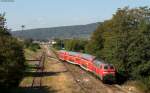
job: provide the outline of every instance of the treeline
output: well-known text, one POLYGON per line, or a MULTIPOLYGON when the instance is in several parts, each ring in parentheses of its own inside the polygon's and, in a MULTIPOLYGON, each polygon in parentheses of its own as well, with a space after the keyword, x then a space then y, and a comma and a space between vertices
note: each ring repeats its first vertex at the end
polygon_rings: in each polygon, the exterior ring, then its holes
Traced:
POLYGON ((33 38, 32 39, 40 41, 47 40, 59 37, 60 38, 64 39, 69 38, 78 38, 80 37, 85 38, 89 38, 90 34, 95 30, 99 23, 91 23, 93 24, 82 25, 66 26, 55 27, 49 28, 44 28, 32 29, 21 31, 13 31, 11 32, 13 36, 21 37, 27 39, 33 38))
POLYGON ((127 79, 136 80, 137 80, 143 83, 143 88, 144 88, 146 92, 150 91, 150 9, 146 7, 142 7, 138 8, 130 9, 126 7, 122 9, 118 9, 118 10, 115 15, 113 15, 112 19, 106 21, 99 27, 97 29, 93 34, 90 41, 89 42, 86 47, 86 51, 89 53, 101 58, 110 63, 114 64, 120 74, 124 75, 127 79))
POLYGON ((138 81, 142 88, 145 92, 149 93, 150 89, 150 8, 146 7, 134 8, 131 9, 127 7, 126 7, 122 9, 118 9, 117 11, 110 20, 107 20, 102 23, 96 30, 92 35, 90 40, 80 46, 80 42, 77 40, 68 40, 64 42, 64 45, 65 49, 74 51, 78 51, 82 50, 82 51, 96 56, 106 61, 107 62, 114 64, 117 69, 118 73, 118 74, 122 78, 118 78, 118 80, 122 81, 127 80, 134 80, 138 81))
POLYGON ((18 86, 19 83, 23 76, 23 75, 25 68, 25 61, 23 49, 23 44, 16 39, 12 37, 9 33, 7 27, 6 29, 5 22, 6 22, 4 16, 5 15, 0 15, 0 89, 1 93, 3 90, 3 93, 7 92, 8 93, 10 89, 10 88, 18 86))
POLYGON ((36 52, 38 49, 41 49, 40 45, 37 43, 33 43, 35 42, 31 39, 27 39, 25 40, 24 41, 24 47, 31 50, 32 51, 36 52))
POLYGON ((57 49, 64 49, 70 51, 84 52, 85 52, 85 46, 88 42, 88 41, 83 39, 79 39, 73 38, 75 39, 64 39, 66 40, 55 39, 55 40, 57 43, 52 46, 55 47, 57 49))

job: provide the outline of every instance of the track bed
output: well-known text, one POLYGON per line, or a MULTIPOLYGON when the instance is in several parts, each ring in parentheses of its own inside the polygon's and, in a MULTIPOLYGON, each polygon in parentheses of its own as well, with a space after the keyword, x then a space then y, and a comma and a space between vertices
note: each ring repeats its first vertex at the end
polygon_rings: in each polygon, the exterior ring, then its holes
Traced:
POLYGON ((66 62, 63 62, 65 67, 66 67, 73 77, 74 79, 82 89, 84 92, 85 93, 127 93, 127 92, 119 88, 114 84, 114 85, 103 84, 100 79, 99 79, 95 76, 89 72, 84 70, 80 67, 76 65, 71 64, 66 62))
POLYGON ((57 61, 58 62, 62 63, 67 70, 69 72, 76 83, 81 89, 79 93, 130 93, 118 87, 116 87, 118 86, 114 84, 112 85, 101 83, 103 82, 94 75, 87 71, 86 71, 79 66, 77 65, 71 64, 65 61, 60 61, 62 60, 57 59, 55 53, 54 54, 51 50, 51 57, 49 58, 53 58, 52 59, 57 61), (53 57, 54 56, 56 57, 53 57))

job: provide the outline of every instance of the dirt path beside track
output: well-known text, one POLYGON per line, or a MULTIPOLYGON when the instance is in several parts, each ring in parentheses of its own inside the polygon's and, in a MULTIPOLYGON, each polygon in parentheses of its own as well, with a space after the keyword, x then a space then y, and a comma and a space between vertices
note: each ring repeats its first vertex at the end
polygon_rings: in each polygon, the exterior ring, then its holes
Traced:
POLYGON ((53 88, 53 89, 57 91, 56 93, 85 93, 81 91, 83 90, 77 85, 73 78, 70 74, 66 68, 67 67, 64 67, 63 63, 61 63, 53 59, 48 59, 48 61, 46 65, 45 72, 49 72, 49 75, 51 76, 47 76, 43 78, 44 82, 43 81, 44 86, 49 86, 53 88))

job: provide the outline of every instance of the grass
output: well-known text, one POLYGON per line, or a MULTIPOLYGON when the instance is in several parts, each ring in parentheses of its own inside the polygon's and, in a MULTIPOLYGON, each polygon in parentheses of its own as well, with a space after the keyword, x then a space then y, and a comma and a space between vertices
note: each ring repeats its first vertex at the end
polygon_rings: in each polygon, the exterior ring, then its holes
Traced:
POLYGON ((59 51, 57 50, 56 49, 51 47, 50 49, 51 49, 54 54, 55 57, 58 58, 57 53, 56 51, 59 51))
POLYGON ((143 83, 140 81, 136 81, 136 83, 134 84, 137 88, 138 89, 142 91, 143 92, 147 90, 147 86, 143 83))
POLYGON ((25 50, 24 48, 24 54, 26 59, 35 59, 37 56, 38 55, 40 54, 37 54, 42 52, 42 49, 37 50, 36 52, 32 51, 31 50, 26 48, 25 50))
MULTIPOLYGON (((50 87, 43 85, 39 87, 38 86, 36 87, 31 87, 33 81, 34 75, 37 73, 35 73, 37 69, 36 66, 37 68, 37 64, 33 64, 33 62, 30 63, 30 61, 27 61, 27 67, 26 72, 23 79, 22 80, 19 86, 19 87, 11 89, 10 92, 7 93, 53 93, 57 92, 57 91, 50 87)), ((41 49, 35 52, 30 50, 31 49, 24 49, 26 60, 33 60, 37 58, 38 57, 40 57, 43 50, 41 49)), ((49 76, 45 76, 44 77, 43 79, 45 82, 48 82, 44 80, 47 80, 45 79, 44 78, 48 77, 49 76)), ((45 66, 46 64, 48 62, 45 62, 45 66)), ((48 61, 47 59, 44 61, 48 61)), ((50 78, 49 78, 50 80, 52 79, 50 78)))
POLYGON ((56 91, 57 90, 52 90, 51 88, 45 86, 41 87, 40 88, 38 87, 32 88, 34 87, 22 87, 16 88, 11 90, 11 93, 55 93, 56 91))
POLYGON ((122 85, 127 88, 129 90, 136 91, 138 93, 148 93, 150 92, 145 92, 147 89, 146 85, 140 81, 136 80, 137 81, 129 80, 131 81, 126 81, 125 84, 122 85))
POLYGON ((32 51, 28 49, 24 49, 24 52, 25 58, 31 58, 35 52, 32 51))
MULTIPOLYGON (((26 61, 27 65, 26 70, 24 76, 24 77, 20 83, 19 86, 21 86, 12 90, 15 91, 10 93, 33 93, 31 92, 22 92, 26 90, 31 90, 28 88, 29 89, 25 88, 22 87, 26 86, 31 86, 33 79, 32 75, 30 75, 30 73, 35 72, 36 72, 37 68, 36 70, 37 64, 34 64, 30 61, 26 61)), ((34 60, 38 57, 41 56, 41 51, 43 50, 39 50, 36 52, 32 51, 29 49, 24 49, 24 52, 26 60, 34 60)))
POLYGON ((26 70, 26 72, 35 72, 36 71, 36 67, 38 67, 34 64, 28 64, 26 70))

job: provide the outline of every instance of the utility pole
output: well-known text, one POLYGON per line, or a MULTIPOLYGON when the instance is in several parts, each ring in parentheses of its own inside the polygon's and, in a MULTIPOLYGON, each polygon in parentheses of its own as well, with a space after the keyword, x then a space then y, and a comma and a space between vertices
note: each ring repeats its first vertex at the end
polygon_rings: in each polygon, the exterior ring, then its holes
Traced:
POLYGON ((22 31, 24 30, 25 26, 26 25, 21 25, 22 31))

